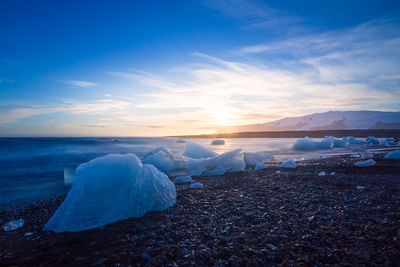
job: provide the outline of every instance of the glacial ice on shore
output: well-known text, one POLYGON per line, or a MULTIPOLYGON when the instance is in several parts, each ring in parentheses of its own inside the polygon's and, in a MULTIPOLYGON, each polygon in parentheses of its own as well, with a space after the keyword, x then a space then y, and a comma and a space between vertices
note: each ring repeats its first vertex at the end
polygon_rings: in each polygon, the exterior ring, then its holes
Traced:
POLYGON ((191 176, 178 176, 180 177, 176 177, 173 181, 174 184, 184 183, 193 182, 194 182, 194 181, 191 176))
POLYGON ((211 145, 225 145, 225 141, 223 140, 213 140, 211 143, 211 145))
POLYGON ((288 159, 290 160, 287 160, 280 165, 280 167, 285 168, 296 168, 297 166, 297 165, 293 159, 288 159))
POLYGON ((193 142, 186 142, 185 149, 183 155, 190 158, 197 159, 209 158, 217 156, 218 154, 200 145, 193 142))
POLYGON ((262 164, 266 162, 270 161, 274 158, 273 157, 271 154, 263 152, 257 153, 244 152, 244 159, 247 167, 250 167, 255 166, 258 164, 262 164))
POLYGON ((76 174, 76 178, 65 200, 46 224, 43 229, 58 232, 70 231, 72 232, 95 228, 104 225, 128 218, 133 217, 139 217, 150 211, 166 209, 174 205, 176 201, 176 193, 175 186, 166 175, 158 170, 153 165, 142 164, 139 158, 134 154, 109 154, 80 165, 77 169, 76 174))
POLYGON ((355 166, 360 167, 366 167, 375 165, 377 163, 372 159, 367 159, 369 160, 361 161, 354 163, 355 166))
POLYGON ((243 157, 241 153, 241 149, 238 149, 218 155, 211 158, 199 159, 188 159, 188 168, 190 172, 194 175, 214 175, 223 174, 229 172, 234 172, 244 170, 245 164, 243 157))
POLYGON ((331 149, 333 146, 334 142, 334 138, 328 137, 326 137, 320 141, 316 141, 308 137, 303 137, 305 138, 297 140, 294 144, 293 143, 292 149, 297 150, 307 150, 326 149, 331 149))
POLYGON ((72 185, 74 181, 76 176, 76 172, 75 168, 64 168, 64 184, 68 186, 72 185))
POLYGON ((170 151, 166 148, 163 146, 154 149, 144 156, 143 161, 142 159, 143 164, 150 164, 154 166, 160 171, 168 175, 174 166, 174 158, 170 151))
POLYGON ((22 219, 17 219, 19 220, 14 220, 7 223, 3 226, 3 230, 6 231, 12 231, 16 230, 24 225, 24 220, 22 219))
POLYGON ((194 189, 200 189, 204 188, 204 185, 202 183, 196 182, 194 183, 192 183, 189 187, 189 188, 194 189))
POLYGON ((393 151, 389 153, 384 157, 387 159, 400 159, 400 150, 396 150, 398 151, 393 151))
POLYGON ((255 171, 258 171, 259 170, 268 168, 269 167, 262 163, 257 163, 254 168, 255 171))
POLYGON ((354 138, 353 136, 345 136, 341 139, 344 141, 348 142, 349 144, 356 145, 363 145, 365 142, 363 140, 354 138))

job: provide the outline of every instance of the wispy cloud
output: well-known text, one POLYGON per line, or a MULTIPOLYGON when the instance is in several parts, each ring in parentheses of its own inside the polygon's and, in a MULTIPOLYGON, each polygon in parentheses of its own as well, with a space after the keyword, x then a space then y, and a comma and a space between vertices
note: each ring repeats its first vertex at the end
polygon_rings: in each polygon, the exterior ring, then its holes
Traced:
POLYGON ((23 119, 38 115, 55 113, 59 112, 63 112, 73 114, 92 114, 105 115, 103 114, 112 115, 119 111, 124 110, 132 104, 124 101, 111 100, 105 99, 99 100, 90 102, 86 102, 71 100, 66 100, 62 103, 57 105, 47 106, 27 106, 15 108, 7 109, 3 109, 0 113, 0 124, 5 124, 17 121, 23 119))
POLYGON ((63 81, 59 81, 62 83, 70 85, 77 87, 91 87, 99 85, 97 84, 92 82, 76 80, 67 80, 63 81))
MULTIPOLYGON (((171 115, 155 114, 145 118, 158 125, 175 125, 177 120, 188 120, 196 118, 195 126, 202 127, 222 125, 256 123, 269 121, 280 117, 298 115, 329 110, 370 109, 381 110, 400 109, 400 90, 398 78, 400 74, 400 50, 398 50, 400 34, 395 21, 382 20, 369 22, 350 29, 328 33, 295 38, 274 42, 239 48, 236 60, 228 60, 201 53, 193 53, 193 55, 202 58, 202 64, 191 64, 174 68, 173 72, 180 72, 184 78, 176 80, 169 79, 168 75, 160 76, 149 73, 125 72, 119 75, 133 79, 144 85, 149 85, 159 89, 142 95, 147 100, 134 107, 142 109, 153 109, 161 107, 168 109, 194 109, 183 113, 179 112, 171 115)), ((144 119, 125 115, 122 119, 134 121, 144 119)))

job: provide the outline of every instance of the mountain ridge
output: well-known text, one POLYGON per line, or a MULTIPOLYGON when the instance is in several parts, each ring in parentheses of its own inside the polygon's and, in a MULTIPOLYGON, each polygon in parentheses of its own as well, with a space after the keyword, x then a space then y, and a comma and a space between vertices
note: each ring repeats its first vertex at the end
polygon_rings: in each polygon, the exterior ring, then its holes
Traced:
POLYGON ((315 113, 297 117, 289 117, 266 123, 232 126, 221 127, 216 130, 216 133, 251 132, 276 131, 301 131, 324 130, 344 130, 395 129, 400 129, 400 112, 371 111, 367 110, 362 110, 360 111, 329 111, 321 113, 315 113))

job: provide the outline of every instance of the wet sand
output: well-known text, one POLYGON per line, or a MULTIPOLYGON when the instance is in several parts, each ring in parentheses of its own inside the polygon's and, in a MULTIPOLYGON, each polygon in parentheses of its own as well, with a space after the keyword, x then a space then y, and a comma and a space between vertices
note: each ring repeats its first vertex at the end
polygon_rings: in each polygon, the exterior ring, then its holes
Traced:
POLYGON ((41 232, 42 228, 60 204, 65 196, 38 202, 26 207, 0 213, 1 226, 12 219, 25 219, 25 225, 18 230, 0 233, 0 265, 10 266, 53 265, 96 265, 133 266, 149 264, 159 266, 201 266, 322 265, 328 264, 349 266, 364 265, 400 266, 400 160, 383 160, 383 154, 376 154, 376 166, 360 168, 353 165, 358 159, 348 155, 326 159, 299 162, 297 169, 285 169, 275 166, 255 172, 249 170, 217 176, 193 177, 204 185, 205 189, 189 189, 187 184, 177 185, 177 203, 170 209, 159 212, 151 212, 140 218, 132 218, 96 229, 75 233, 65 233, 41 232), (322 171, 327 172, 326 176, 317 176, 322 171))

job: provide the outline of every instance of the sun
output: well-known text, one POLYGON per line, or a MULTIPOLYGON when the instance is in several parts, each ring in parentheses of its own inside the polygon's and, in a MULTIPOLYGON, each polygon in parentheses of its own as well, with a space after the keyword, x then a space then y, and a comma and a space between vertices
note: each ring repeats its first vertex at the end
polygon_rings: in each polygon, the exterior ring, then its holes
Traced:
POLYGON ((219 110, 214 113, 213 116, 215 120, 215 124, 219 125, 223 125, 225 126, 230 124, 232 117, 231 113, 229 111, 225 110, 219 110))

